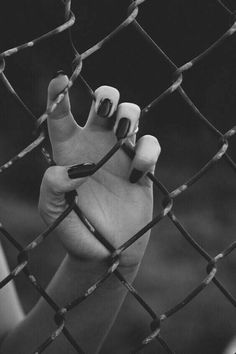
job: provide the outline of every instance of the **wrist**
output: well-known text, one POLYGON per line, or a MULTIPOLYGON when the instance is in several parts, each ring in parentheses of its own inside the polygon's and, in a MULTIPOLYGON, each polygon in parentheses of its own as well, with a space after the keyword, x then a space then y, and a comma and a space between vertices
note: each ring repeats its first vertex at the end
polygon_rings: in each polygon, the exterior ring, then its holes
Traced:
MULTIPOLYGON (((105 260, 87 260, 81 259, 83 260, 77 258, 72 255, 68 254, 65 259, 66 265, 70 274, 81 277, 86 278, 88 283, 91 286, 100 278, 106 273, 109 268, 109 263, 105 260)), ((125 265, 118 265, 117 270, 127 279, 128 283, 133 281, 136 275, 139 268, 139 264, 135 264, 127 266, 125 265)), ((102 283, 102 287, 123 287, 120 281, 119 282, 114 273, 109 276, 109 278, 102 283)))

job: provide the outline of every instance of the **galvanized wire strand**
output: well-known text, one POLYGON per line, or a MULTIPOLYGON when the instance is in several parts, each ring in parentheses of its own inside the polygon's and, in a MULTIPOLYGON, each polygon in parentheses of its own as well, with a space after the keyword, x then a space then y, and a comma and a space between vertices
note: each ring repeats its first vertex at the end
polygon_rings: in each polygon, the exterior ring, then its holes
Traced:
POLYGON ((35 115, 33 113, 20 97, 15 90, 3 72, 0 72, 2 81, 5 86, 13 96, 19 103, 29 115, 29 116, 35 120, 37 119, 35 115))
MULTIPOLYGON (((181 223, 173 212, 172 209, 168 214, 167 216, 180 232, 180 233, 191 246, 208 262, 209 262, 213 259, 212 258, 196 241, 185 228, 181 223)), ((230 301, 233 306, 236 306, 236 298, 233 297, 230 293, 219 280, 214 277, 213 281, 226 298, 230 301)), ((157 178, 150 173, 148 173, 148 178, 150 178, 157 187, 161 190, 164 195, 169 196, 174 193, 173 192, 169 192, 157 178)))
MULTIPOLYGON (((173 83, 164 91, 150 103, 143 108, 141 113, 141 117, 144 118, 158 103, 169 95, 176 91, 177 91, 193 111, 199 119, 200 119, 205 123, 207 127, 217 135, 222 137, 222 133, 206 118, 196 106, 190 98, 182 87, 183 79, 183 73, 188 70, 192 68, 195 64, 199 62, 212 52, 216 48, 225 42, 225 40, 235 33, 236 29, 236 22, 216 41, 207 49, 203 52, 191 60, 184 64, 180 67, 176 66, 175 64, 168 56, 156 43, 137 21, 135 20, 132 24, 134 27, 148 42, 165 60, 170 66, 173 71, 173 83)), ((234 170, 236 171, 236 164, 228 154, 226 153, 224 157, 234 170)))
MULTIPOLYGON (((99 280, 97 284, 96 284, 89 289, 88 289, 83 298, 78 299, 74 301, 74 305, 79 303, 83 300, 94 291, 96 290, 97 286, 98 283, 100 284, 100 280, 99 280)), ((205 287, 205 283, 206 285, 209 284, 205 281, 193 292, 194 298, 198 292, 202 290, 202 287, 205 287)), ((213 161, 215 162, 216 161, 223 155, 221 149, 220 152, 217 154, 216 154, 212 160, 213 161), (217 158, 215 157, 218 156, 217 158)), ((235 129, 231 129, 230 131, 225 134, 228 137, 233 136, 235 132, 235 129)), ((115 256, 119 255, 125 248, 123 247, 125 246, 121 247, 122 251, 116 249, 115 256)), ((57 337, 55 336, 59 335, 60 331, 58 328, 54 334, 53 332, 52 338, 57 337)), ((144 343, 149 343, 151 338, 154 338, 153 333, 150 337, 149 336, 147 341, 144 341, 144 343)), ((188 297, 189 301, 184 301, 184 304, 190 301, 192 297, 191 298, 192 294, 191 293, 188 297)), ((169 194, 173 197, 179 194, 173 193, 171 194, 169 194)), ((105 278, 103 278, 102 282, 105 280, 108 275, 108 274, 109 273, 105 274, 105 278)), ((47 343, 50 343, 50 339, 48 339, 47 343)), ((32 247, 27 247, 27 249, 30 249, 32 247)), ((134 241, 132 240, 131 242, 133 243, 134 241)), ((70 305, 69 308, 72 308, 70 305)), ((159 216, 158 219, 156 220, 159 220, 159 216)), ((183 187, 182 190, 184 190, 183 187)), ((178 307, 180 306, 179 304, 178 307)))
MULTIPOLYGON (((228 247, 222 252, 212 259, 210 261, 207 266, 207 272, 208 274, 200 284, 196 287, 180 302, 160 316, 160 321, 163 321, 170 317, 187 305, 190 302, 201 292, 211 283, 209 282, 214 281, 217 270, 217 265, 216 265, 219 260, 221 260, 230 254, 236 247, 236 241, 235 241, 228 247)), ((142 347, 148 344, 155 339, 158 339, 158 336, 160 332, 160 326, 158 325, 156 329, 147 337, 142 341, 142 347)))
MULTIPOLYGON (((14 89, 8 79, 4 74, 5 66, 5 58, 6 58, 28 48, 30 48, 34 46, 40 42, 50 38, 67 30, 73 25, 75 21, 75 15, 70 11, 71 1, 65 0, 65 9, 67 17, 68 17, 66 22, 51 31, 36 38, 30 41, 5 51, 0 54, 0 63, 1 61, 0 70, 0 77, 7 89, 16 99, 30 116, 36 119, 35 115, 32 112, 23 101, 14 89)), ((0 173, 11 166, 29 153, 37 147, 44 141, 45 137, 42 130, 39 135, 35 140, 35 141, 7 162, 3 164, 0 168, 0 173)), ((49 106, 49 108, 47 113, 51 111, 49 106)), ((54 105, 54 110, 57 105, 58 104, 54 105)))
MULTIPOLYGON (((161 322, 165 321, 183 308, 190 302, 212 282, 235 308, 236 306, 236 299, 216 277, 217 269, 217 263, 231 254, 236 249, 236 241, 226 248, 216 256, 212 257, 203 249, 183 226, 173 212, 174 199, 184 192, 191 186, 198 182, 215 163, 219 162, 222 158, 226 159, 231 167, 236 171, 236 164, 227 153, 230 138, 236 134, 236 126, 223 134, 215 128, 193 103, 182 87, 183 79, 183 73, 190 69, 236 32, 236 22, 214 43, 200 54, 178 68, 167 55, 144 30, 135 19, 138 13, 138 7, 146 0, 132 1, 128 11, 128 16, 117 28, 96 44, 81 54, 76 50, 70 33, 70 42, 74 52, 76 66, 67 86, 55 99, 42 116, 37 119, 37 125, 39 132, 37 139, 12 159, 0 167, 0 172, 4 171, 44 142, 45 136, 42 126, 43 122, 47 119, 71 88, 77 78, 80 77, 90 95, 94 100, 94 94, 88 83, 80 75, 84 60, 99 50, 118 33, 130 24, 150 43, 167 62, 173 71, 173 83, 152 102, 142 110, 142 117, 149 113, 151 109, 163 99, 174 92, 177 91, 185 101, 210 130, 220 139, 221 147, 211 159, 198 171, 184 183, 171 192, 149 172, 147 176, 164 195, 161 211, 146 225, 134 235, 129 238, 126 242, 115 249, 106 239, 90 222, 75 203, 75 193, 70 193, 67 197, 68 207, 53 224, 35 239, 23 248, 1 224, 0 231, 9 242, 19 251, 18 258, 18 264, 0 284, 0 289, 22 272, 26 275, 35 288, 55 312, 55 322, 57 326, 54 332, 36 349, 35 353, 42 353, 62 332, 78 353, 83 353, 83 349, 76 342, 65 326, 66 320, 66 313, 84 301, 100 287, 113 273, 144 309, 148 312, 152 319, 151 327, 152 331, 133 352, 137 352, 156 339, 162 347, 166 353, 174 353, 161 334, 161 322), (166 216, 168 217, 186 240, 207 262, 207 276, 182 300, 163 314, 157 315, 133 286, 123 277, 118 268, 120 258, 123 252, 166 216), (89 230, 110 252, 107 270, 81 296, 60 308, 54 302, 48 295, 28 268, 28 253, 40 245, 46 238, 72 210, 74 211, 89 230)), ((20 98, 4 74, 5 64, 5 58, 27 48, 31 47, 41 41, 71 28, 74 23, 75 17, 71 10, 71 0, 62 1, 65 6, 65 23, 54 30, 32 41, 8 50, 0 54, 0 76, 6 88, 18 101, 31 116, 35 119, 33 114, 20 98)), ((93 173, 100 169, 121 147, 131 159, 136 153, 125 144, 125 139, 121 139, 97 164, 93 173)), ((54 164, 53 160, 43 146, 42 151, 49 163, 54 164)), ((219 0, 218 3, 231 15, 235 14, 219 0)))
POLYGON ((0 288, 1 288, 6 285, 5 284, 11 280, 22 271, 27 264, 28 264, 27 253, 37 247, 40 243, 44 241, 47 236, 57 227, 66 216, 70 213, 73 208, 73 204, 72 204, 58 217, 52 225, 51 225, 24 248, 11 236, 9 232, 7 232, 5 228, 1 225, 0 230, 0 231, 6 239, 16 247, 19 251, 18 259, 21 260, 20 262, 15 269, 11 272, 9 276, 4 279, 0 282, 0 288))
POLYGON ((9 49, 1 53, 0 56, 1 60, 3 58, 10 57, 10 56, 28 48, 30 48, 42 41, 63 32, 73 25, 75 21, 75 18, 72 12, 70 12, 70 17, 67 22, 66 22, 49 32, 18 46, 9 49))
MULTIPOLYGON (((160 322, 171 316, 184 307, 191 301, 212 281, 231 303, 232 305, 236 307, 236 300, 219 280, 216 279, 215 275, 217 270, 216 266, 216 262, 223 258, 232 252, 236 247, 236 242, 234 242, 224 251, 219 254, 213 259, 191 236, 184 228, 171 210, 168 212, 168 216, 188 242, 209 262, 207 268, 209 272, 209 264, 212 268, 209 273, 210 273, 191 293, 186 296, 186 298, 165 313, 160 316, 160 322)), ((152 180, 154 184, 160 188, 164 194, 170 198, 174 198, 188 188, 189 184, 184 184, 184 189, 182 186, 170 193, 167 190, 151 173, 148 173, 148 177, 152 180)), ((140 347, 133 352, 137 352, 140 350, 146 345, 151 342, 155 338, 159 340, 160 327, 158 326, 142 343, 140 347)), ((220 150, 213 158, 210 162, 216 162, 223 156, 223 152, 220 150)), ((122 147, 130 157, 130 158, 134 158, 134 152, 127 146, 122 147)), ((225 136, 229 138, 235 134, 235 127, 226 133, 225 136)), ((166 348, 167 353, 175 353, 169 348, 170 347, 166 348)), ((202 176, 207 170, 203 168, 201 172, 202 176)), ((198 180, 195 178, 194 183, 198 180)), ((209 166, 209 162, 208 164, 205 166, 209 166)))
MULTIPOLYGON (((112 263, 113 264, 119 257, 120 256, 116 255, 116 250, 107 240, 91 223, 84 215, 78 205, 76 204, 73 209, 83 223, 95 238, 101 242, 107 249, 111 253, 111 257, 110 259, 112 263)), ((140 296, 135 288, 129 283, 126 280, 117 268, 116 270, 115 268, 114 273, 116 276, 122 283, 132 294, 137 300, 145 309, 150 315, 154 320, 157 317, 155 313, 150 307, 140 296)))
MULTIPOLYGON (((173 77, 177 77, 172 85, 167 89, 158 97, 144 108, 141 115, 142 117, 146 114, 158 103, 164 98, 176 90, 179 91, 183 98, 200 118, 206 123, 209 128, 222 137, 222 135, 202 114, 190 99, 181 86, 183 79, 182 73, 187 70, 193 67, 193 65, 200 61, 214 49, 225 41, 230 36, 236 32, 236 22, 230 27, 231 28, 206 50, 190 61, 178 68, 171 60, 157 45, 152 39, 144 30, 135 19, 138 13, 138 6, 146 0, 140 0, 138 1, 133 1, 129 8, 127 19, 124 21, 114 30, 102 40, 88 49, 80 55, 77 59, 79 61, 71 77, 67 86, 59 94, 47 109, 43 115, 37 120, 37 126, 40 126, 50 115, 56 108, 58 104, 62 101, 65 95, 73 85, 74 82, 80 74, 82 67, 82 61, 100 49, 118 33, 132 22, 135 27, 155 48, 167 61, 175 70, 173 77)), ((11 55, 20 50, 28 46, 25 44, 10 50, 11 55)), ((226 158, 233 168, 236 169, 236 164, 226 153, 226 158)), ((86 85, 91 95, 93 95, 92 91, 86 81, 83 79, 84 84, 86 85)), ((68 13, 71 2, 66 1, 66 12, 68 13)), ((17 158, 13 158, 12 160, 16 161, 20 160, 19 153, 17 158)), ((40 37, 31 42, 36 43, 42 38, 40 37)), ((8 166, 11 165, 11 160, 4 165, 8 166)), ((68 27, 64 25, 63 30, 68 29, 71 25, 68 27)), ((57 28, 53 33, 55 34, 59 33, 57 28)), ((0 58, 5 56, 4 55, 7 51, 0 55, 0 58)), ((71 18, 74 19, 74 15, 71 11, 71 18)), ((26 148, 26 155, 30 150, 26 148)), ((74 50, 78 53, 73 44, 74 50)), ((48 38, 48 36, 46 35, 42 37, 48 38)), ((9 86, 9 91, 11 91, 11 87, 9 86)), ((26 156, 24 152, 22 156, 26 156)))
MULTIPOLYGON (((37 129, 41 126, 54 111, 58 105, 63 99, 73 85, 78 76, 79 76, 82 69, 83 61, 91 55, 100 49, 117 34, 127 26, 134 21, 138 13, 138 6, 147 0, 137 0, 132 3, 129 9, 129 14, 127 18, 108 35, 102 40, 97 43, 88 49, 76 58, 76 66, 71 76, 67 85, 57 96, 53 102, 48 106, 46 110, 37 120, 37 129)), ((17 47, 11 49, 4 52, 0 55, 0 60, 6 57, 14 54, 21 50, 22 50, 34 45, 43 39, 49 38, 50 36, 55 35, 61 32, 66 30, 73 25, 75 20, 74 15, 71 11, 71 16, 70 20, 63 25, 52 31, 32 41, 17 47)), ((2 168, 6 169, 21 158, 30 152, 34 147, 39 145, 44 140, 44 136, 42 140, 38 138, 31 144, 21 152, 4 164, 2 168)), ((72 3, 67 1, 66 4, 67 10, 68 12, 68 6, 72 3)), ((89 88, 85 80, 83 80, 84 84, 89 88)), ((11 85, 9 85, 8 89, 11 93, 11 85)), ((5 66, 4 64, 2 71, 4 71, 5 66)), ((90 94, 92 94, 92 90, 89 90, 90 94)), ((7 84, 7 81, 4 82, 7 84)), ((0 170, 1 173, 1 167, 0 170)))
MULTIPOLYGON (((74 348, 76 349, 77 353, 83 354, 84 353, 80 346, 74 339, 65 325, 65 320, 61 321, 58 326, 58 324, 56 320, 55 321, 58 327, 57 328, 50 336, 50 337, 45 340, 40 347, 36 349, 35 354, 40 353, 41 353, 57 338, 60 333, 63 333, 65 337, 74 348)), ((57 314, 60 310, 59 306, 55 303, 53 299, 48 295, 34 275, 31 273, 27 267, 24 268, 24 273, 33 286, 35 287, 38 292, 55 312, 57 314)))
POLYGON ((12 158, 1 166, 0 167, 0 173, 4 172, 7 169, 17 162, 41 145, 45 139, 45 135, 43 131, 42 131, 38 137, 29 145, 25 148, 19 153, 12 158))
MULTIPOLYGON (((67 207, 67 208, 56 220, 56 221, 24 248, 20 245, 12 235, 0 224, 0 232, 4 235, 6 239, 10 242, 17 248, 19 252, 18 257, 18 265, 11 272, 11 273, 0 282, 0 289, 4 287, 8 283, 11 281, 23 271, 29 281, 36 289, 39 293, 50 306, 57 312, 61 309, 45 291, 40 284, 34 275, 29 271, 28 267, 28 252, 31 251, 42 243, 60 223, 73 209, 75 203, 73 203, 67 207)), ((63 321, 63 327, 60 322, 60 325, 41 346, 37 349, 35 353, 41 353, 55 340, 58 335, 62 332, 70 343, 77 349, 77 352, 82 354, 83 352, 78 343, 77 344, 66 327, 63 321)))
MULTIPOLYGON (((83 294, 85 295, 73 301, 73 306, 77 306, 81 301, 83 301, 92 293, 97 289, 97 284, 100 286, 103 281, 110 275, 111 267, 119 264, 119 258, 124 250, 127 248, 124 243, 120 248, 115 249, 108 242, 91 224, 83 214, 77 205, 76 205, 74 209, 81 220, 88 229, 108 250, 113 251, 111 254, 111 259, 113 260, 112 265, 100 280, 99 280, 91 287, 83 294)), ((139 303, 149 314, 152 318, 153 322, 157 321, 158 318, 156 314, 142 297, 138 293, 136 289, 128 282, 126 280, 116 267, 115 267, 113 271, 115 275, 139 303)), ((145 345, 150 343, 152 339, 156 338, 160 343, 162 347, 166 349, 170 353, 174 353, 170 349, 167 343, 159 336, 160 328, 155 335, 151 334, 148 338, 143 341, 141 347, 134 350, 134 353, 138 352, 145 345)), ((139 231, 141 231, 140 235, 136 235, 130 239, 131 245, 144 233, 149 229, 156 223, 160 221, 165 213, 171 208, 172 204, 169 204, 167 208, 150 223, 143 229, 139 231)), ((72 307, 70 304, 70 310, 72 307)), ((68 305, 66 307, 68 310, 68 305)))
POLYGON ((235 11, 233 11, 221 0, 217 0, 217 3, 221 5, 222 9, 223 7, 229 15, 234 15, 235 13, 235 11))
MULTIPOLYGON (((190 243, 198 250, 198 253, 200 248, 200 253, 209 261, 208 265, 213 263, 214 265, 211 270, 209 275, 183 300, 168 311, 159 317, 163 320, 171 316, 184 307, 202 291, 215 277, 217 269, 215 265, 218 260, 224 257, 231 252, 236 247, 235 242, 228 248, 223 252, 217 256, 213 259, 204 251, 200 247, 195 241, 190 243)), ((160 329, 156 330, 143 341, 141 346, 138 350, 142 348, 149 343, 155 338, 159 340, 159 335, 160 329)), ((231 303, 235 306, 236 301, 228 292, 223 285, 219 286, 220 282, 216 280, 215 284, 217 285, 220 290, 224 289, 223 294, 229 299, 231 303), (231 296, 231 299, 228 297, 231 296)), ((112 257, 115 259, 120 256, 123 251, 127 248, 125 243, 113 252, 112 257)), ((220 159, 226 151, 225 149, 221 149, 212 159, 207 166, 211 166, 212 161, 214 163, 220 159)), ((129 245, 136 241, 139 236, 135 235, 129 239, 128 244, 129 245)), ((180 192, 176 193, 175 191, 167 194, 171 198, 176 197, 180 192)), ((228 136, 233 136, 236 130, 232 129, 224 135, 228 136)), ((149 223, 144 229, 140 230, 140 234, 141 233, 145 232, 151 227, 149 223)), ((95 231, 94 227, 89 223, 88 223, 90 231, 95 235, 94 231, 95 231)), ((153 219, 152 224, 161 220, 160 216, 153 219)), ((177 218, 172 213, 171 218, 176 224, 177 218)), ((182 192, 190 186, 190 184, 183 188, 177 189, 182 192)), ((153 175, 149 173, 148 177, 152 179, 155 183, 155 179, 153 175)), ((202 168, 201 174, 204 174, 206 172, 206 168, 202 168)), ((169 352, 173 353, 170 349, 166 343, 166 347, 168 348, 169 352)), ((181 233, 183 233, 183 229, 180 223, 181 229, 181 233)), ((131 151, 129 155, 133 155, 134 152, 131 151)), ((165 342, 162 338, 161 344, 165 343, 165 342)), ((196 177, 192 183, 196 182, 197 178, 196 177)), ((170 211, 171 210, 167 211, 168 215, 172 212, 170 211)), ((155 318, 156 316, 155 312, 153 318, 155 318)))

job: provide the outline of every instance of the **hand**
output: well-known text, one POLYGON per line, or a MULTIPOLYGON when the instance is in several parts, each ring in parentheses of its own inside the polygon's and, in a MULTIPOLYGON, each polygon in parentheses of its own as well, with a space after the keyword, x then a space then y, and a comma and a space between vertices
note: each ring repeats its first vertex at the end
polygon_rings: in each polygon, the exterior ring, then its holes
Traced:
MULTIPOLYGON (((156 138, 149 136, 142 137, 135 146, 135 131, 137 130, 140 113, 140 108, 132 103, 119 103, 119 92, 112 87, 102 86, 96 90, 95 95, 96 100, 92 104, 87 122, 84 128, 77 125, 72 115, 70 108, 69 96, 67 94, 48 120, 49 134, 52 146, 54 159, 58 166, 50 167, 46 172, 43 179, 40 193, 39 208, 41 215, 49 226, 67 207, 64 193, 76 189, 78 194, 77 203, 87 218, 114 247, 118 247, 130 238, 152 219, 153 200, 151 183, 145 175, 147 171, 154 172, 156 162, 160 153, 160 147, 156 138), (68 170, 72 165, 90 162, 97 163, 111 148, 117 141, 116 133, 119 128, 119 121, 123 118, 129 119, 130 123, 127 142, 135 147, 136 155, 132 162, 121 149, 99 170, 89 178, 69 179, 68 170)), ((72 211, 56 229, 63 244, 69 255, 73 255, 76 259, 93 262, 105 260, 109 253, 105 247, 87 230, 76 214, 72 211)), ((145 250, 150 231, 148 232, 123 253, 120 260, 120 265, 127 267, 139 264, 145 250)), ((68 77, 61 74, 50 82, 48 90, 48 105, 55 97, 68 83, 68 77)))

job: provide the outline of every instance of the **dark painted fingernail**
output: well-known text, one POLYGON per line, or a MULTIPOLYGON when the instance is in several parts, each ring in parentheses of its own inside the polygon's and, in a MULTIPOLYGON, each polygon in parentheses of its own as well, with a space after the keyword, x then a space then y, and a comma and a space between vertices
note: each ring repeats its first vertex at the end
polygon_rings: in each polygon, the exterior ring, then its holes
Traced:
POLYGON ((99 105, 97 113, 99 116, 104 118, 108 117, 109 114, 111 110, 112 106, 112 102, 108 99, 107 98, 103 100, 102 100, 99 105))
POLYGON ((62 70, 57 71, 53 76, 52 79, 53 79, 61 75, 66 75, 66 73, 62 70))
POLYGON ((118 140, 119 140, 126 137, 128 133, 130 126, 130 120, 126 118, 121 118, 118 125, 116 132, 116 136, 118 140))
POLYGON ((143 171, 141 171, 137 169, 134 168, 131 173, 129 179, 130 182, 132 183, 136 183, 143 175, 144 174, 143 171))
POLYGON ((94 169, 96 165, 93 163, 83 163, 85 164, 81 164, 70 167, 67 172, 70 179, 73 179, 85 177, 92 175, 94 173, 94 169))

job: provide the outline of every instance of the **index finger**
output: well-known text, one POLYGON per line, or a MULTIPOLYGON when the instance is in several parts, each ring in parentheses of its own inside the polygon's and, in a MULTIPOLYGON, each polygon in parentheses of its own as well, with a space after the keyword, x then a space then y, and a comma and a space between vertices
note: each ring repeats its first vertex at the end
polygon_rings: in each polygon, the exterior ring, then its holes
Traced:
MULTIPOLYGON (((61 151, 65 151, 71 145, 71 141, 80 129, 79 125, 76 122, 71 112, 70 101, 68 91, 62 100, 48 118, 48 123, 49 135, 52 146, 54 158, 58 164, 60 162, 61 156, 61 151)), ((62 72, 58 72, 58 74, 49 84, 48 89, 48 93, 47 106, 51 105, 55 99, 62 91, 67 85, 69 81, 68 77, 62 72)))

